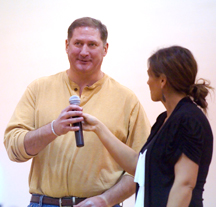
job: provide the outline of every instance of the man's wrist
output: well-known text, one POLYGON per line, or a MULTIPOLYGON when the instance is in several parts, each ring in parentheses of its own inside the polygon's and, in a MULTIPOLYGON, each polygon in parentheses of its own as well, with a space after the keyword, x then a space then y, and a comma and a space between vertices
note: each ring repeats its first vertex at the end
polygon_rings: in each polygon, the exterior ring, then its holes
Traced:
POLYGON ((54 119, 51 123, 51 127, 52 133, 58 137, 60 135, 56 134, 56 133, 54 129, 54 124, 55 120, 54 119))

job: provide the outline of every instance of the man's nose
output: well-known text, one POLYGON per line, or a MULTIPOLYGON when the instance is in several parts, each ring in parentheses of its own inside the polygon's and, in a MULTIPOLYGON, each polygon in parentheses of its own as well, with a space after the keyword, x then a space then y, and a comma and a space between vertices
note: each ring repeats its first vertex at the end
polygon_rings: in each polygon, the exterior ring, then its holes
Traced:
POLYGON ((80 54, 83 56, 87 56, 89 53, 88 46, 84 44, 82 48, 81 49, 80 54))

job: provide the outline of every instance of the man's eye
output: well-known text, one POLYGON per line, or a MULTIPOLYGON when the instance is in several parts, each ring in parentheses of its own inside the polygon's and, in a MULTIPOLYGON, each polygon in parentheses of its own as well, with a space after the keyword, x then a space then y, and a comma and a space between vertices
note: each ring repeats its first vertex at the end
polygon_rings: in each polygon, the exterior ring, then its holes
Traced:
POLYGON ((96 44, 94 43, 90 43, 89 46, 96 46, 96 44))
POLYGON ((76 43, 74 44, 78 46, 82 44, 79 42, 75 42, 76 43))

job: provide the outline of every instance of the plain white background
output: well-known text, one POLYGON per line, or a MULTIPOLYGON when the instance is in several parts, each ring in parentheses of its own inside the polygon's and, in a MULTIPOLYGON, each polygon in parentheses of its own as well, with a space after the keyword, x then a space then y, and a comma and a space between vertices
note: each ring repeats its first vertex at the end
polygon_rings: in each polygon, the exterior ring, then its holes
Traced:
MULTIPOLYGON (((179 45, 189 48, 193 53, 199 65, 198 77, 202 77, 211 81, 213 87, 216 87, 216 0, 210 0, 135 0, 131 1, 115 0, 104 1, 100 0, 84 0, 80 1, 66 0, 0 0, 0 93, 1 97, 0 108, 0 132, 1 136, 0 149, 0 203, 4 207, 23 207, 28 205, 30 196, 28 192, 28 177, 31 161, 24 163, 13 163, 8 158, 3 143, 4 131, 16 105, 28 84, 37 78, 53 74, 67 69, 69 65, 65 51, 65 40, 67 36, 67 29, 73 20, 80 17, 87 16, 99 19, 107 26, 109 34, 108 41, 110 46, 102 66, 103 71, 134 91, 143 105, 152 125, 158 114, 164 110, 162 103, 155 103, 151 101, 147 83, 147 58, 156 50, 164 46, 179 45)), ((215 175, 216 171, 216 158, 214 154, 204 193, 204 207, 216 207, 215 191, 216 181, 215 175)), ((209 110, 208 117, 215 135, 216 133, 216 109, 215 94, 209 100, 209 110)), ((132 207, 134 202, 134 196, 125 202, 123 206, 132 207)))

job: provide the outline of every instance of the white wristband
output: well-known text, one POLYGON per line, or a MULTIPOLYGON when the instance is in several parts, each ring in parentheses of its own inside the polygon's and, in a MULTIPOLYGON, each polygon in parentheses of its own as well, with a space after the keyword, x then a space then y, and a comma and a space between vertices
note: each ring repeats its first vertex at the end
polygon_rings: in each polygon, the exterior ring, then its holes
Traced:
POLYGON ((53 125, 55 121, 54 119, 51 123, 51 129, 54 135, 58 136, 60 136, 56 134, 54 130, 54 129, 53 125))

